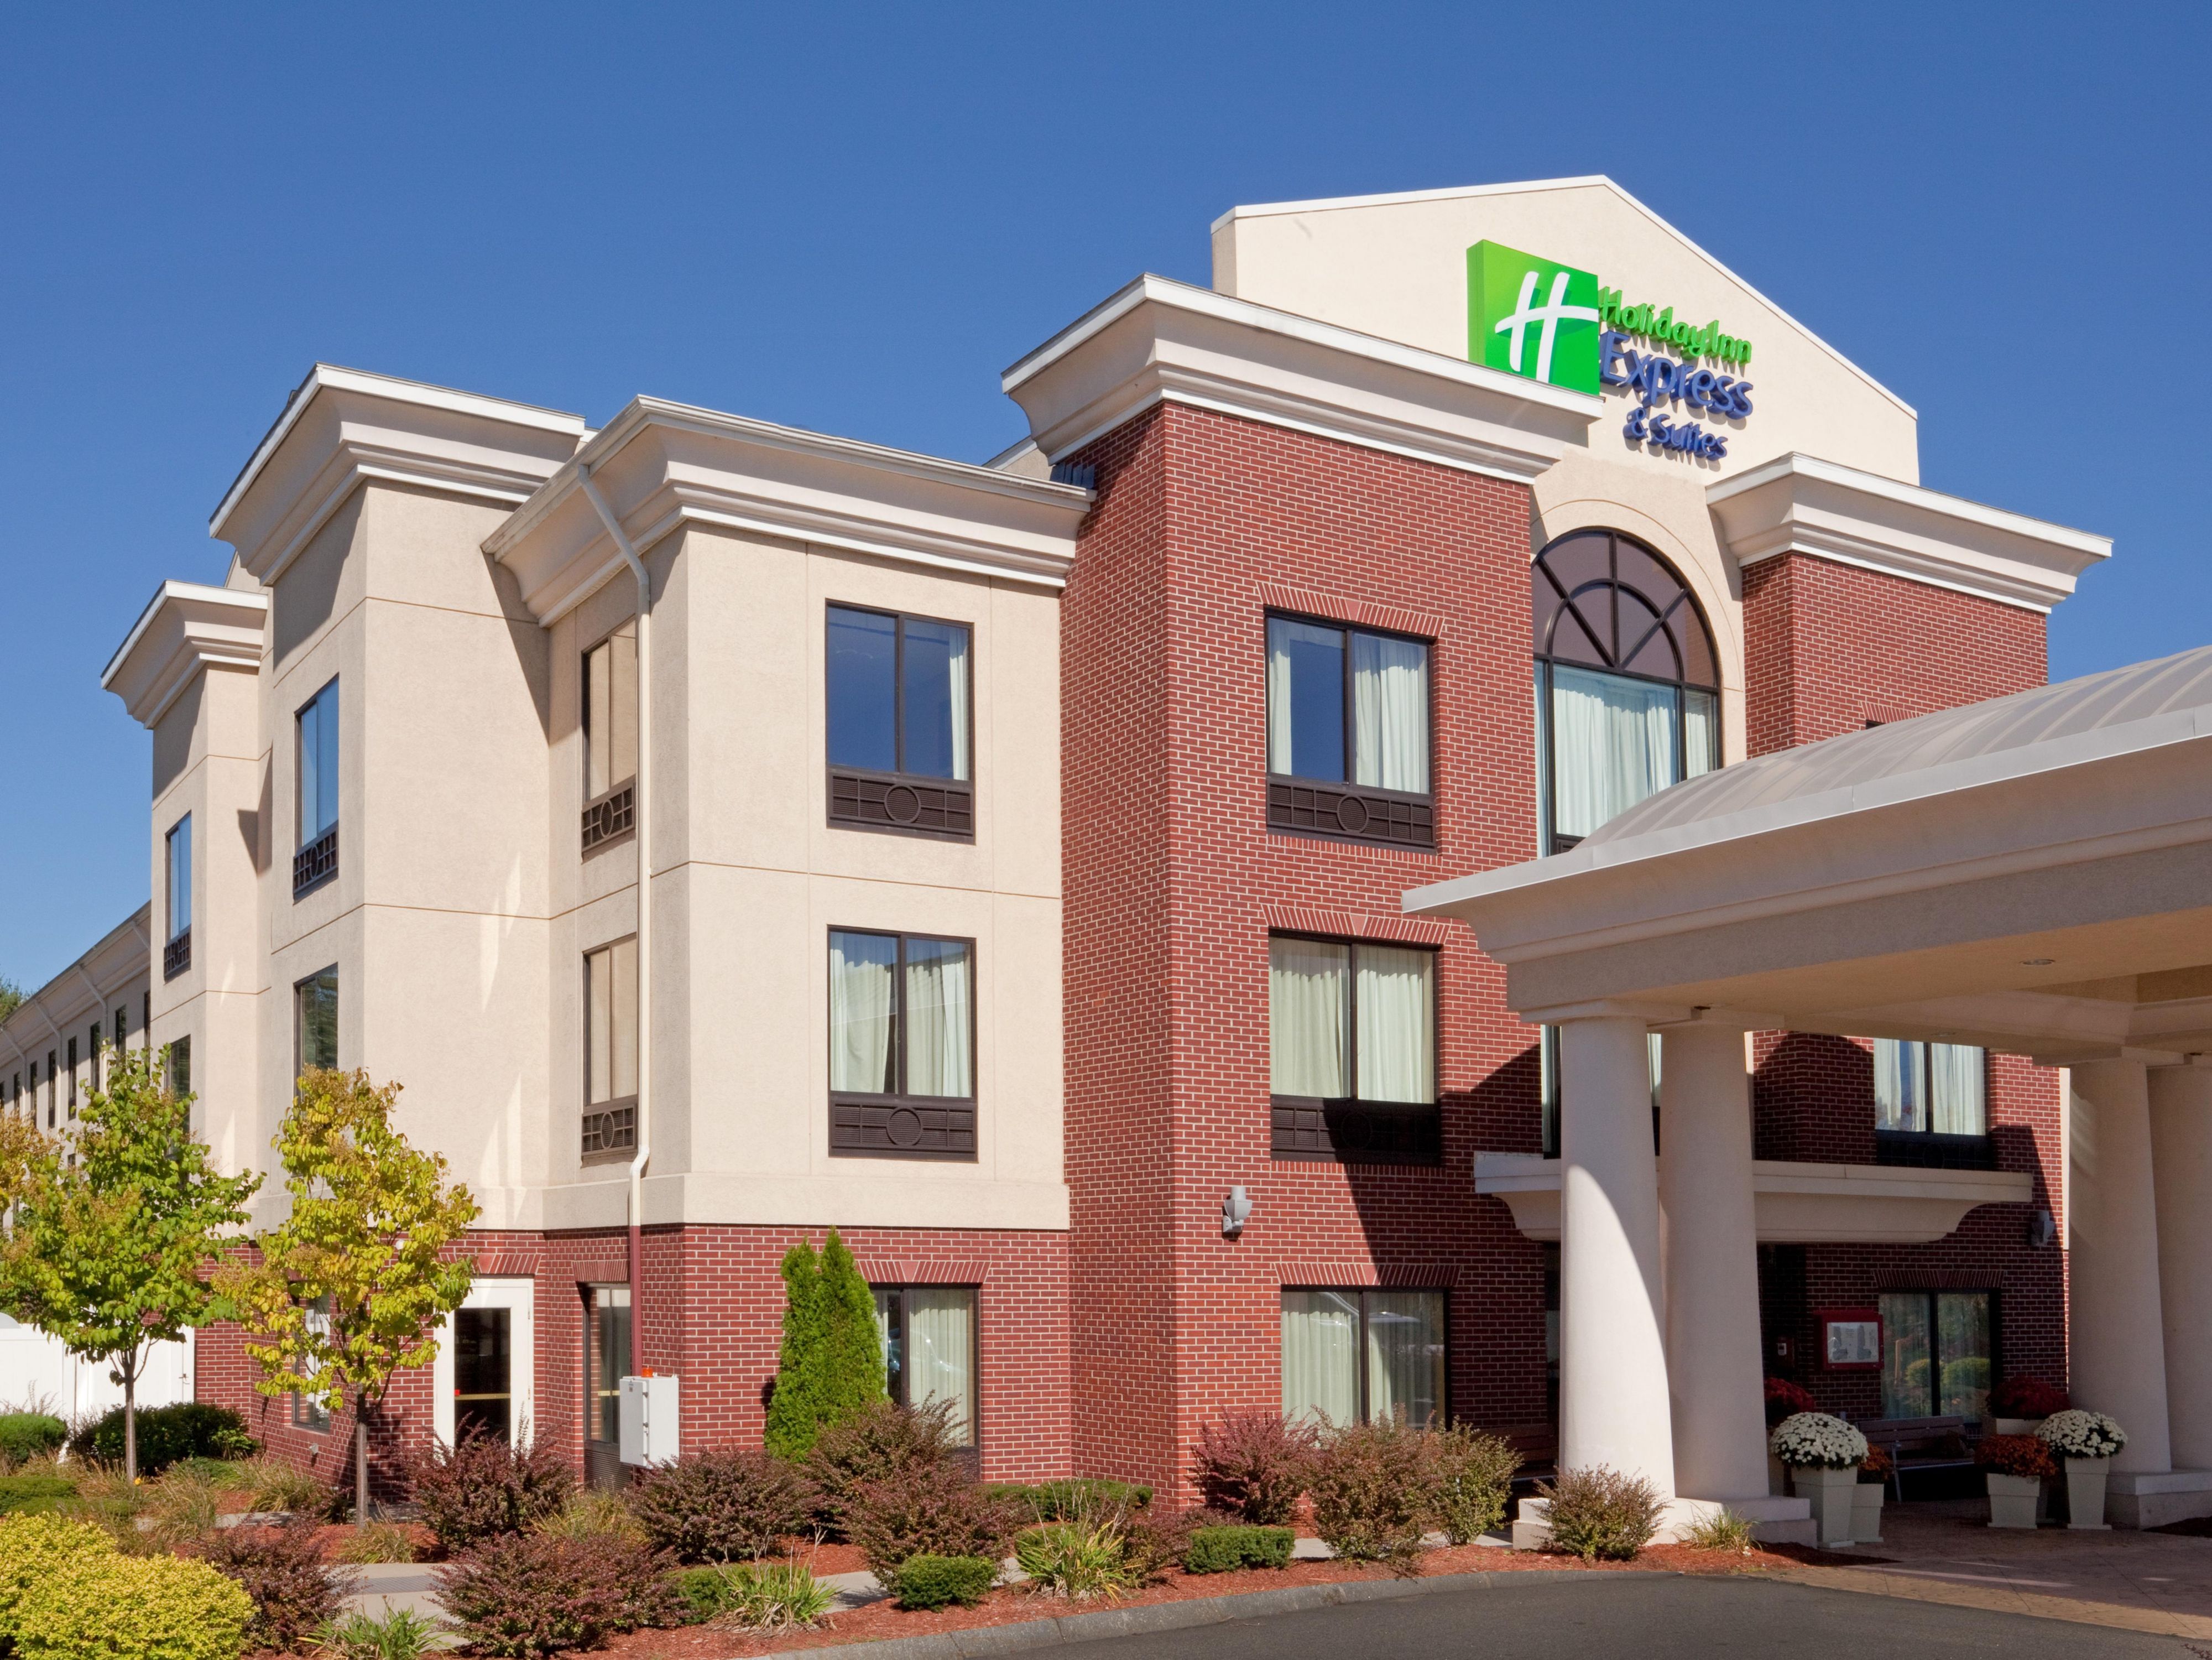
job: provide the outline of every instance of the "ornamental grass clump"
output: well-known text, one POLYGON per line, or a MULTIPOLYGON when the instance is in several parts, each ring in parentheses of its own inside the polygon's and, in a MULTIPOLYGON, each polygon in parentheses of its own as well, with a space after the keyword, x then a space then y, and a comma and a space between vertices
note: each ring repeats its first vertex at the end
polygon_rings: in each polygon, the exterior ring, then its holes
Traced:
POLYGON ((649 1469, 628 1492, 628 1509, 653 1545, 688 1563, 723 1562, 762 1557, 772 1552, 781 1536, 805 1530, 811 1520, 815 1496, 807 1482, 792 1466, 757 1449, 711 1449, 649 1469))
POLYGON ((808 1566, 795 1563, 725 1564, 689 1569, 675 1577, 677 1588, 688 1604, 695 1623, 759 1632, 813 1628, 822 1624, 836 1602, 836 1589, 817 1581, 808 1566))
POLYGON ((2034 1433, 2058 1456, 2075 1458, 2098 1459, 2110 1457, 2127 1445, 2127 1434, 2118 1423, 2106 1414, 2080 1409, 2069 1409, 2050 1415, 2034 1433))
POLYGON ((1564 1471, 1555 1483, 1537 1485, 1538 1496, 1547 1501, 1552 1548, 1581 1556, 1586 1561, 1632 1560, 1652 1540, 1659 1526, 1664 1500, 1650 1481, 1601 1467, 1564 1471))
POLYGON ((1137 1584, 1126 1562, 1126 1533, 1114 1520, 1101 1517, 1092 1520, 1046 1523, 1024 1529, 1014 1540, 1014 1556, 1035 1593, 1075 1601, 1112 1600, 1137 1584))
POLYGON ((1193 1457, 1192 1477, 1206 1506, 1252 1524, 1279 1525, 1289 1522, 1321 1449, 1319 1427, 1304 1420, 1289 1420, 1279 1414, 1238 1414, 1203 1428, 1193 1457))
POLYGON ((313 1651, 325 1660, 416 1660, 435 1645, 441 1633, 439 1624, 410 1609, 397 1607, 377 1619, 356 1611, 328 1622, 315 1633, 313 1651))
POLYGON ((1799 1412, 1784 1420, 1770 1437, 1770 1450, 1785 1465, 1792 1468, 1855 1468, 1866 1457, 1869 1445, 1863 1434, 1842 1419, 1816 1412, 1799 1412))
POLYGON ((246 1636, 257 1649, 295 1651, 337 1614, 340 1599, 358 1589, 356 1584, 337 1581, 324 1569, 313 1523, 270 1527, 238 1526, 213 1534, 198 1550, 200 1559, 245 1591, 254 1606, 246 1636))
POLYGON ((413 1533, 405 1525, 375 1520, 365 1527, 354 1529, 337 1543, 332 1554, 337 1561, 350 1565, 374 1565, 410 1563, 416 1560, 416 1544, 413 1533))
POLYGON ((1421 1541, 1435 1507, 1429 1437, 1394 1419, 1336 1429, 1311 1464, 1307 1487, 1317 1535, 1343 1560, 1383 1562, 1400 1573, 1415 1572, 1421 1541))
POLYGON ((1985 1470, 2020 1479, 2041 1480, 2055 1478, 2059 1472, 2048 1445, 2035 1435, 1992 1435, 1981 1438, 1975 1448, 1975 1464, 1985 1470))
POLYGON ((1433 1521, 1455 1547, 1468 1543, 1500 1525, 1507 1514, 1512 1480, 1521 1462, 1517 1450, 1505 1439, 1459 1426, 1431 1433, 1427 1438, 1433 1521))

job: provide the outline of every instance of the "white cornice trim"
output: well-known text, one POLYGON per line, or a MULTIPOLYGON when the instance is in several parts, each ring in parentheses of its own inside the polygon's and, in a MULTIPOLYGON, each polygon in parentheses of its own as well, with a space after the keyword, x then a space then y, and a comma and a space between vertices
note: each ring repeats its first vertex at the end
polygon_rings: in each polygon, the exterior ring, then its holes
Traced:
POLYGON ((1708 487, 1705 495, 1730 552, 1743 567, 1789 552, 1805 553, 2045 613, 2073 593, 2081 572, 2111 555, 2112 538, 1970 501, 1795 452, 1708 487))
POLYGON ((161 584, 103 671, 100 684, 123 699, 134 719, 151 728, 203 670, 211 665, 258 672, 270 600, 266 592, 167 581, 161 584))
POLYGON ((1149 274, 1137 278, 1003 372, 1001 386, 1025 407, 1038 445, 1055 461, 1162 401, 1201 408, 1522 483, 1549 468, 1603 413, 1601 399, 1149 274))
POLYGON ((289 398, 286 405, 210 515, 210 537, 222 538, 227 520, 319 392, 326 389, 359 392, 390 401, 582 438, 588 429, 580 416, 318 362, 289 398))
POLYGON ((1822 352, 1904 413, 1917 421, 1913 407, 1606 174, 1568 178, 1235 207, 1212 222, 1214 233, 1234 220, 1316 212, 1593 187, 1607 189, 1665 234, 1674 238, 1822 352))
MULTIPOLYGON (((601 486, 617 491, 621 469, 609 469, 638 439, 655 431, 711 439, 717 451, 658 457, 642 489, 617 509, 633 544, 648 549, 686 523, 769 535, 969 574, 1063 587, 1073 558, 1075 530, 1093 497, 1083 488, 659 399, 636 398, 484 540, 484 551, 512 566, 537 563, 510 557, 533 538, 554 534, 552 522, 577 490, 579 470, 587 465, 601 486), (901 489, 923 493, 917 504, 893 501, 901 489), (962 509, 946 513, 947 490, 962 509)), ((556 621, 596 590, 619 563, 593 517, 578 546, 530 574, 525 599, 544 624, 556 621)))

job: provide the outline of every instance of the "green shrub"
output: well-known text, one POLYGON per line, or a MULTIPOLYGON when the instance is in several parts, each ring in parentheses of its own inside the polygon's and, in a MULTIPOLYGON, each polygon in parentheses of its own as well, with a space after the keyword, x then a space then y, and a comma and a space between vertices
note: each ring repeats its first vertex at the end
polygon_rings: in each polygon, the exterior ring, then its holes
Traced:
POLYGON ((605 1636, 644 1627, 680 1623, 685 1611, 683 1597, 668 1576, 668 1560, 635 1543, 601 1534, 577 1539, 534 1534, 506 1534, 490 1537, 442 1571, 433 1598, 457 1623, 459 1636, 481 1655, 513 1659, 601 1646, 605 1636))
POLYGON ((922 1554, 909 1558, 890 1578, 889 1584, 901 1607, 914 1609, 937 1609, 955 1602, 968 1607, 981 1602, 996 1583, 1000 1567, 994 1560, 982 1557, 922 1554))
POLYGON ((1201 1526, 1192 1530, 1181 1562, 1187 1572, 1201 1574, 1253 1568, 1280 1569, 1287 1566, 1296 1539, 1291 1528, 1245 1524, 1201 1526))
POLYGON ((751 1630, 813 1629, 836 1604, 836 1589, 817 1582, 808 1566, 793 1563, 723 1564, 684 1570, 674 1580, 696 1622, 711 1622, 751 1630))
POLYGON ((804 1478, 788 1464, 757 1449, 724 1448, 689 1454, 645 1472, 626 1495, 629 1510, 656 1548, 668 1550, 685 1562, 719 1562, 767 1555, 782 1535, 800 1531, 810 1521, 814 1498, 804 1478))
MULTIPOLYGON (((256 1448, 241 1414, 229 1408, 196 1402, 139 1409, 136 1416, 137 1468, 142 1477, 156 1474, 186 1457, 240 1458, 252 1456, 256 1448)), ((78 1429, 69 1440, 70 1456, 118 1464, 124 1457, 124 1408, 118 1407, 78 1429)))
POLYGON ((315 1633, 314 1650, 328 1660, 417 1660, 434 1645, 440 1633, 437 1624, 408 1608, 389 1608, 380 1620, 356 1611, 326 1623, 315 1633))
POLYGON ((61 1500, 75 1498, 76 1490, 76 1483, 65 1477, 45 1475, 21 1475, 0 1477, 0 1514, 52 1512, 61 1500))
POLYGON ((1453 1545, 1464 1545, 1498 1527, 1506 1517, 1512 1479, 1521 1462, 1518 1452, 1503 1438, 1483 1434, 1462 1426, 1431 1434, 1428 1441, 1435 1523, 1453 1545))
POLYGON ((0 1517, 0 1651, 15 1637, 16 1608, 26 1590, 66 1566, 115 1555, 115 1543, 108 1533, 98 1527, 45 1513, 25 1513, 0 1517))
POLYGON ((12 1465, 55 1451, 64 1444, 69 1432, 62 1419, 46 1414, 33 1412, 0 1413, 0 1459, 12 1465))
POLYGON ((134 1558, 94 1553, 50 1572, 25 1591, 15 1611, 16 1647, 24 1660, 238 1660, 255 1608, 246 1593, 204 1562, 167 1556, 134 1558))
POLYGON ((1308 1487, 1316 1532, 1342 1559, 1385 1562, 1400 1572, 1411 1572, 1418 1558, 1422 1537, 1436 1506, 1428 1435, 1395 1420, 1348 1426, 1334 1432, 1312 1465, 1308 1487))
POLYGON ((1071 1478, 1036 1484, 994 1484, 989 1490, 1039 1522, 1071 1521, 1110 1511, 1130 1514, 1148 1508, 1154 1491, 1150 1486, 1103 1478, 1071 1478))
POLYGON ((337 1583, 324 1570, 313 1523, 279 1527, 238 1526, 216 1533, 200 1549, 201 1560, 246 1592, 254 1608, 247 1634, 258 1648, 293 1651, 336 1614, 339 1598, 355 1587, 337 1583))
POLYGON ((1016 1560, 1036 1591, 1074 1601, 1115 1597, 1135 1583, 1126 1560, 1126 1534, 1113 1517, 1103 1517, 1090 1520, 1042 1523, 1021 1532, 1013 1542, 1016 1560))
POLYGON ((1648 1480, 1631 1476, 1601 1467, 1565 1471, 1554 1484, 1538 1484, 1538 1496, 1548 1500, 1552 1547, 1582 1556, 1586 1561, 1632 1559, 1654 1537, 1659 1523, 1663 1500, 1648 1480))

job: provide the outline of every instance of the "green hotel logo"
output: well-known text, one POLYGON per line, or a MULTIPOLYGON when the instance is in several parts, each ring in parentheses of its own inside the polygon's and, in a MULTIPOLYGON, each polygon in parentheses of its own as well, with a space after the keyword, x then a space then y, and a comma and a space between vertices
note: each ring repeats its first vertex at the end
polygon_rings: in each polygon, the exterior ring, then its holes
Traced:
POLYGON ((1470 362, 1593 396, 1600 392, 1599 340, 1601 317, 1597 276, 1486 240, 1468 249, 1470 362))

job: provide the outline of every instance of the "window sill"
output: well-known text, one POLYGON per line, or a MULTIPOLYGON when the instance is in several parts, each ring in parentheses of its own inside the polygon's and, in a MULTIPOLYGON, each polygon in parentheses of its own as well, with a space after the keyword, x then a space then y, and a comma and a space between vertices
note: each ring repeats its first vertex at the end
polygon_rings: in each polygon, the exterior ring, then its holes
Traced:
POLYGON ((830 1099, 829 1152, 834 1157, 859 1157, 971 1162, 976 1160, 975 1106, 972 1098, 868 1095, 833 1095, 830 1099))
POLYGON ((1994 1171, 1998 1168, 1996 1144, 1993 1136, 1880 1130, 1875 1132, 1876 1162, 1878 1165, 1948 1170, 1994 1171))
POLYGON ((827 771, 827 822, 831 827, 891 832, 945 841, 974 842, 974 786, 972 781, 833 767, 827 771))
POLYGON ((1443 1163, 1440 1107, 1432 1104, 1401 1104, 1275 1097, 1271 1101, 1272 1131, 1271 1157, 1273 1161, 1437 1166, 1443 1163))
POLYGON ((1269 830, 1426 852, 1435 848, 1433 797, 1427 795, 1269 775, 1267 781, 1267 818, 1269 830))

